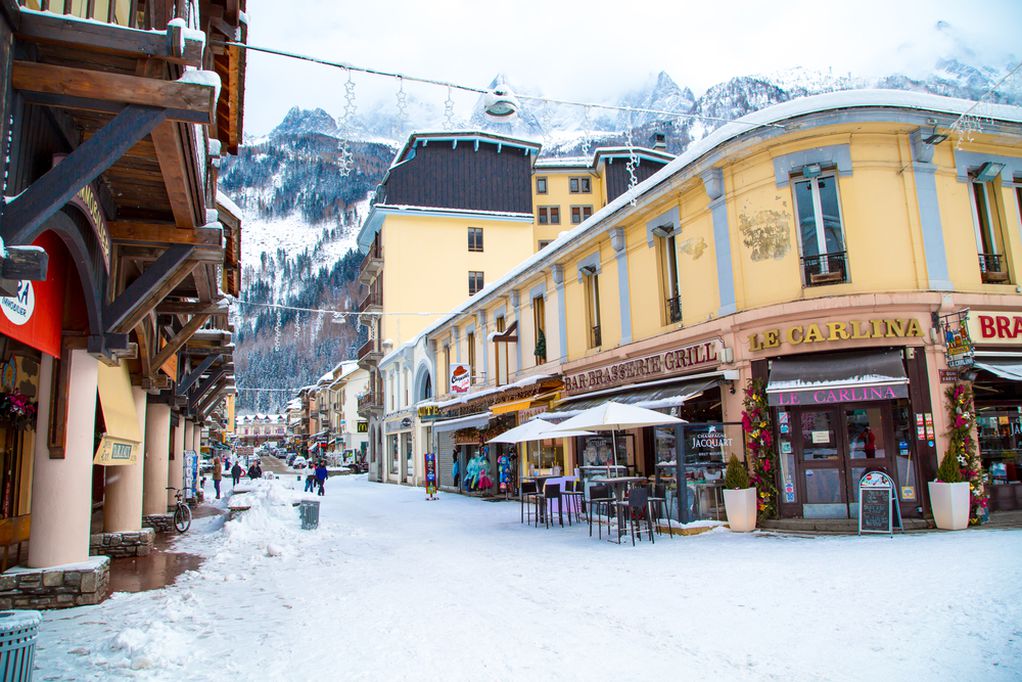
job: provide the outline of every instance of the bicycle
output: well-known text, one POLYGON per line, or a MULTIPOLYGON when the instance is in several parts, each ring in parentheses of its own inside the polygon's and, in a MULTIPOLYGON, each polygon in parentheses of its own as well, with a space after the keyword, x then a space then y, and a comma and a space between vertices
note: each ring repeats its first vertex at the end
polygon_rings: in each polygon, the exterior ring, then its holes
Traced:
POLYGON ((180 533, 184 533, 189 529, 192 518, 191 509, 182 501, 183 495, 183 490, 168 486, 166 489, 175 491, 176 504, 174 514, 174 525, 176 530, 180 533))

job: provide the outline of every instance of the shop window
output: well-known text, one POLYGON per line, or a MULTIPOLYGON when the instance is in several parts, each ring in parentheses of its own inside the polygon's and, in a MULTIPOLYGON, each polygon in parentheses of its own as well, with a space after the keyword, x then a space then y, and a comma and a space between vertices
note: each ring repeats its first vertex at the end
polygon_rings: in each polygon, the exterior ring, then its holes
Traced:
POLYGON ((571 207, 571 224, 580 224, 585 220, 592 216, 593 208, 591 205, 575 205, 571 207))
POLYGON ((543 225, 549 224, 554 225, 560 224, 559 210, 559 206, 540 206, 538 209, 538 224, 543 225))
POLYGON ((546 177, 536 177, 536 194, 547 194, 548 190, 547 179, 546 177))
POLYGON ((587 177, 571 177, 569 180, 569 189, 570 193, 591 193, 591 180, 587 177))
POLYGON ((599 283, 599 275, 593 267, 586 267, 582 269, 586 306, 586 316, 588 332, 588 348, 596 348, 602 346, 599 283))
POLYGON ((478 292, 484 288, 484 281, 483 272, 479 271, 470 271, 468 274, 468 286, 469 296, 475 295, 478 292))
POLYGON ((847 263, 847 256, 837 186, 837 175, 819 175, 819 166, 806 166, 803 179, 792 182, 796 206, 803 281, 805 287, 837 284, 849 281, 847 263))
POLYGON ((659 237, 659 264, 663 290, 662 294, 664 302, 665 324, 679 323, 682 319, 680 288, 680 280, 677 253, 676 233, 672 232, 659 237))
POLYGON ((1005 257, 1004 223, 997 198, 999 185, 996 178, 990 181, 983 181, 975 177, 971 183, 972 197, 974 209, 974 225, 978 255, 978 260, 982 281, 986 283, 1010 283, 1010 278, 1005 257))
POLYGON ((483 229, 475 227, 468 227, 468 250, 471 252, 483 252, 483 229))
POLYGON ((561 438, 529 442, 526 447, 528 456, 526 473, 531 476, 540 475, 549 475, 556 476, 561 474, 564 469, 564 452, 561 438))
POLYGON ((406 471, 406 481, 411 482, 414 478, 414 453, 413 449, 412 434, 409 432, 405 432, 402 437, 403 441, 403 448, 405 453, 406 471))
POLYGON ((390 475, 397 476, 399 472, 399 463, 398 438, 395 434, 388 437, 390 449, 390 475))
POLYGON ((478 375, 476 361, 476 349, 475 336, 474 332, 469 332, 466 334, 467 350, 467 356, 470 372, 470 384, 474 384, 476 381, 476 376, 478 375))
POLYGON ((536 364, 544 364, 547 360, 545 329, 545 302, 543 296, 541 295, 532 298, 534 339, 534 355, 536 359, 536 364))
POLYGON ((450 345, 444 345, 443 350, 443 360, 444 362, 443 367, 442 384, 443 394, 448 394, 450 391, 450 370, 451 360, 450 345))

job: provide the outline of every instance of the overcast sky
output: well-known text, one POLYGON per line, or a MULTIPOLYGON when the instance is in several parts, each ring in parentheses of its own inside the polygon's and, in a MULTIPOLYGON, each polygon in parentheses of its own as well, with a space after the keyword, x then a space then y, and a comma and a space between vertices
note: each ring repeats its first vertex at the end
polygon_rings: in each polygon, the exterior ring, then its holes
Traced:
MULTIPOLYGON (((918 75, 931 69, 937 57, 969 55, 970 61, 1000 68, 1022 58, 1022 1, 852 0, 689 2, 683 1, 617 0, 506 0, 488 3, 475 0, 363 0, 349 3, 332 0, 248 0, 249 43, 370 67, 485 87, 497 73, 505 73, 511 82, 555 98, 608 102, 663 70, 699 95, 707 88, 731 77, 798 67, 866 77, 900 71, 918 75)), ((247 72, 246 134, 260 136, 276 125, 291 106, 322 107, 337 117, 344 107, 344 73, 331 68, 250 52, 247 72)), ((356 103, 361 112, 375 106, 392 106, 397 85, 390 81, 356 74, 356 103)), ((413 96, 438 102, 447 98, 444 89, 405 87, 413 96)))

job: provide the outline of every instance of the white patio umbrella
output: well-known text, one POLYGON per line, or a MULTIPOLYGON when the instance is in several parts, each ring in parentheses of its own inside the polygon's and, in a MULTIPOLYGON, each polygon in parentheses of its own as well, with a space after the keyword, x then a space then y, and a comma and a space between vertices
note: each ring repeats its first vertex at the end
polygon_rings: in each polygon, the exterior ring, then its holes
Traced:
POLYGON ((631 429, 664 425, 686 423, 685 420, 641 407, 609 401, 599 405, 589 408, 553 427, 553 433, 581 430, 598 431, 612 431, 614 465, 617 466, 616 430, 631 429))
POLYGON ((508 443, 512 444, 554 438, 595 435, 593 431, 561 431, 553 423, 537 418, 524 423, 510 429, 487 441, 489 443, 508 443))

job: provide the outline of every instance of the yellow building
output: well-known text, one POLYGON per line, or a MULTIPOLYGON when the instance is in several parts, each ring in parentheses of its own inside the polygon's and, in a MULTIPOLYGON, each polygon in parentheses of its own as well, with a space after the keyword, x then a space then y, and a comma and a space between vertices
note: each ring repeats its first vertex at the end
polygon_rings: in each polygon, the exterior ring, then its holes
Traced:
MULTIPOLYGON (((476 384, 466 395, 452 395, 447 381, 439 381, 440 422, 452 422, 451 446, 477 447, 485 435, 545 410, 552 419, 610 399, 666 410, 707 427, 687 427, 686 497, 691 513, 716 515, 723 454, 744 455, 741 421, 743 392, 753 379, 764 382, 780 470, 774 473, 779 516, 854 517, 858 510, 858 478, 867 468, 882 467, 892 475, 905 517, 928 511, 925 481, 932 480, 948 429, 943 381, 969 380, 977 390, 981 451, 1007 481, 1017 480, 1022 448, 1009 433, 1019 423, 1022 331, 1020 204, 1022 200, 1022 109, 992 105, 973 139, 957 140, 952 127, 972 102, 894 91, 854 91, 804 98, 756 112, 717 130, 639 186, 633 203, 621 196, 424 332, 435 352, 437 377, 446 377, 453 357, 477 359, 476 384), (975 364, 958 373, 948 366, 941 318, 967 311, 976 349, 975 364), (559 403, 526 385, 551 386, 557 378, 563 385, 559 403), (994 451, 999 426, 1009 435, 994 451)), ((575 439, 546 454, 519 458, 522 465, 571 469, 615 460, 641 475, 677 473, 676 433, 664 428, 619 433, 617 454, 607 438, 575 439)), ((1007 505, 1015 496, 1008 485, 997 491, 1007 505)), ((550 182, 547 195, 565 201, 550 182)))

